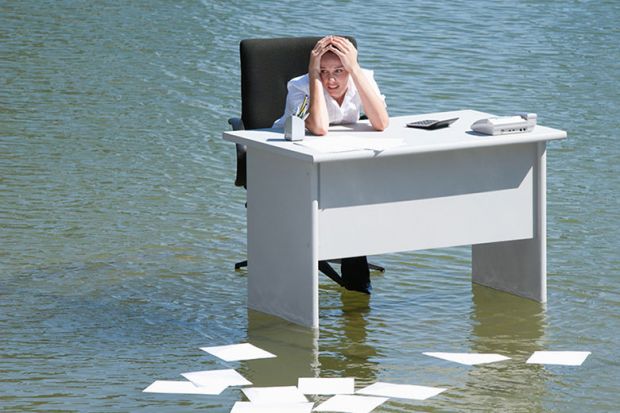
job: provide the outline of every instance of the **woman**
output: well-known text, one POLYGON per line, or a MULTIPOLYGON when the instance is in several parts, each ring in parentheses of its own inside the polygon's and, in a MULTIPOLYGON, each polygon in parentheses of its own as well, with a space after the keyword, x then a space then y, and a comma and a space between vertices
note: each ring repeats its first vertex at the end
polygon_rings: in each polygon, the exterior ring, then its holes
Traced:
MULTIPOLYGON (((306 100, 309 101, 305 126, 314 135, 326 135, 330 124, 354 123, 358 121, 362 112, 366 115, 371 125, 375 130, 382 131, 388 126, 389 120, 384 99, 373 77, 373 72, 360 67, 357 60, 357 50, 348 39, 337 36, 327 36, 317 42, 310 55, 308 73, 290 80, 287 85, 288 91, 284 115, 274 123, 274 127, 283 127, 287 117, 297 113, 306 100)), ((372 289, 367 258, 364 256, 341 259, 342 278, 325 262, 319 262, 319 269, 347 289, 370 294, 372 289)))
POLYGON ((360 67, 357 60, 357 50, 348 39, 337 36, 327 36, 318 41, 311 52, 308 73, 288 81, 288 93, 284 115, 274 123, 274 127, 283 127, 286 118, 296 112, 307 96, 309 100, 308 116, 305 120, 305 127, 314 135, 326 135, 330 124, 354 123, 358 121, 361 113, 366 114, 374 130, 383 131, 388 125, 389 119, 384 99, 373 77, 373 72, 360 67))

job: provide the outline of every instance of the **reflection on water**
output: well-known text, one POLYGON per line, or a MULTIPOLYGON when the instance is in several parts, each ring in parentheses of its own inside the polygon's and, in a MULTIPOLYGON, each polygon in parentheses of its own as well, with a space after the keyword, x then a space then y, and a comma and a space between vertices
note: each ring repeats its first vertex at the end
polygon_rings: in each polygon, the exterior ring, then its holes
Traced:
POLYGON ((544 345, 546 322, 546 304, 523 298, 472 283, 472 295, 473 309, 471 313, 472 324, 471 345, 472 351, 479 352, 495 352, 509 355, 517 358, 529 356, 532 351, 541 349, 544 345))
POLYGON ((318 358, 318 330, 303 327, 289 323, 279 318, 248 309, 248 323, 247 336, 249 342, 276 355, 276 358, 246 361, 242 366, 242 371, 255 386, 288 386, 297 385, 298 377, 319 377, 320 372, 318 358))
MULTIPOLYGON (((366 318, 370 310, 368 295, 342 290, 340 294, 342 314, 334 328, 322 330, 319 344, 319 330, 294 325, 279 318, 248 309, 248 341, 257 346, 277 355, 277 358, 241 362, 240 371, 256 386, 287 386, 296 385, 299 377, 352 377, 356 379, 356 387, 361 387, 376 381, 378 364, 371 360, 380 355, 376 348, 367 342, 367 325, 366 318)), ((312 401, 321 402, 327 398, 322 396, 308 396, 312 401)))
POLYGON ((545 334, 546 324, 545 305, 472 283, 473 304, 472 317, 472 329, 470 339, 470 351, 476 353, 496 353, 512 358, 506 361, 476 366, 470 369, 463 385, 467 389, 466 399, 484 399, 487 405, 503 411, 517 412, 521 411, 534 412, 544 412, 542 400, 545 390, 546 375, 544 368, 537 365, 529 365, 525 362, 533 352, 545 348, 545 334), (506 400, 511 400, 510 408, 506 408, 506 400))
POLYGON ((371 360, 380 355, 376 348, 367 343, 367 323, 365 319, 370 310, 368 295, 342 290, 341 296, 342 315, 336 325, 329 329, 320 330, 302 327, 260 312, 248 310, 248 341, 278 356, 274 359, 255 360, 243 362, 243 367, 255 380, 250 379, 258 386, 295 385, 299 377, 353 377, 364 382, 374 382, 376 378, 376 363, 371 360), (321 334, 321 346, 319 349, 319 334, 321 334))
POLYGON ((321 353, 319 357, 321 372, 325 377, 351 377, 356 378, 356 386, 366 382, 371 383, 376 380, 378 364, 374 361, 380 354, 376 347, 368 342, 368 317, 370 310, 369 302, 371 297, 366 294, 342 290, 340 296, 341 316, 331 328, 322 330, 321 339, 321 353))
MULTIPOLYGON (((534 412, 544 411, 543 397, 546 390, 547 373, 543 367, 524 363, 534 351, 545 349, 546 310, 543 304, 472 283, 471 333, 465 343, 455 343, 451 350, 475 353, 496 353, 508 356, 512 360, 469 367, 445 361, 425 360, 420 366, 428 365, 445 375, 454 379, 446 382, 447 392, 435 406, 430 402, 407 403, 401 400, 392 400, 383 411, 409 411, 414 404, 419 411, 442 411, 443 406, 461 407, 465 410, 474 403, 484 400, 485 405, 501 411, 517 412, 521 411, 534 412), (510 407, 505 406, 509 399, 510 407)), ((378 361, 386 355, 382 353, 383 345, 376 345, 369 341, 370 296, 338 289, 339 299, 336 303, 341 312, 333 327, 318 330, 308 329, 259 312, 248 310, 248 341, 277 355, 277 358, 242 362, 240 371, 257 386, 295 386, 299 377, 354 377, 358 388, 383 380, 378 361)), ((311 400, 319 402, 326 398, 314 396, 311 400)), ((400 379, 401 384, 417 384, 400 379)), ((334 287, 328 286, 328 293, 334 293, 334 287)), ((386 334, 391 329, 387 325, 386 334)))

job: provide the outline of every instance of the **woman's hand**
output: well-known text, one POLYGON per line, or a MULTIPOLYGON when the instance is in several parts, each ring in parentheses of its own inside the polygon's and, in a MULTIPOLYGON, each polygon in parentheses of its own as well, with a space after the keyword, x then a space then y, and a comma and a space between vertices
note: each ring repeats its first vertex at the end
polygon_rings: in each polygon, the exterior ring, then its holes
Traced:
POLYGON ((310 76, 318 78, 320 75, 320 67, 321 59, 324 53, 328 51, 332 40, 332 36, 326 36, 317 42, 315 46, 312 50, 310 54, 310 60, 309 65, 308 72, 310 76))
POLYGON ((357 50, 353 44, 347 39, 342 37, 333 36, 328 49, 338 56, 344 69, 348 72, 355 85, 360 96, 365 113, 374 129, 381 131, 388 127, 389 121, 389 117, 383 99, 372 86, 370 82, 361 69, 357 60, 358 55, 357 50))
POLYGON ((332 36, 326 36, 317 42, 310 54, 310 58, 308 71, 309 83, 309 97, 310 101, 308 115, 305 121, 305 126, 312 133, 316 135, 325 135, 329 127, 329 118, 325 101, 323 87, 321 81, 321 61, 322 57, 329 49, 329 45, 331 44, 332 36))
POLYGON ((326 50, 332 51, 339 57, 344 68, 347 72, 351 73, 359 69, 358 59, 357 61, 358 54, 357 50, 353 44, 346 38, 337 36, 332 36, 326 50))

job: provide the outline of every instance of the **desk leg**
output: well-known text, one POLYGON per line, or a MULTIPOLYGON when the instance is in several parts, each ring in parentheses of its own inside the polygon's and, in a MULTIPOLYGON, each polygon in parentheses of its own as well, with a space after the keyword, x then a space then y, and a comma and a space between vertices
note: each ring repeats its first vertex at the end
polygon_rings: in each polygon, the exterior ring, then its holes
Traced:
POLYGON ((537 144, 536 157, 533 161, 533 177, 534 181, 533 212, 534 237, 530 239, 474 245, 472 247, 472 281, 479 284, 541 302, 546 302, 546 142, 537 144))
POLYGON ((266 313, 309 327, 318 327, 318 204, 317 200, 318 182, 317 165, 248 147, 247 158, 248 206, 247 210, 248 260, 248 307, 266 313))

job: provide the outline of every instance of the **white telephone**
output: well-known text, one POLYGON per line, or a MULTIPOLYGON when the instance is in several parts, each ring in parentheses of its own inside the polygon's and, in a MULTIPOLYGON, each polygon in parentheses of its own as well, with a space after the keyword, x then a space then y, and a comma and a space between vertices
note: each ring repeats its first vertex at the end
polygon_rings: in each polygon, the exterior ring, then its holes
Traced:
POLYGON ((471 125, 472 130, 481 133, 491 135, 496 135, 531 132, 536 125, 537 118, 537 114, 533 113, 521 113, 514 116, 495 117, 478 120, 471 125))

